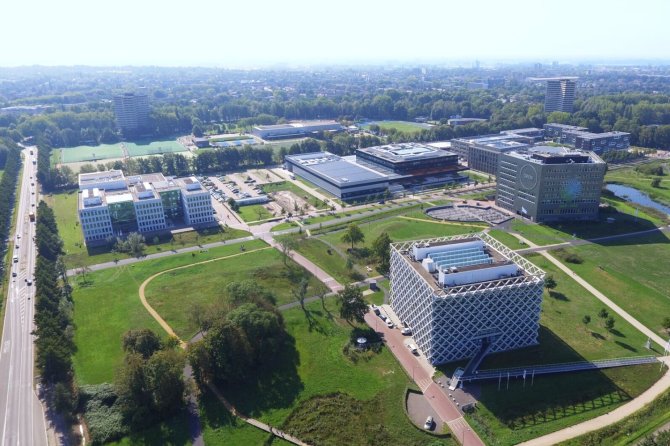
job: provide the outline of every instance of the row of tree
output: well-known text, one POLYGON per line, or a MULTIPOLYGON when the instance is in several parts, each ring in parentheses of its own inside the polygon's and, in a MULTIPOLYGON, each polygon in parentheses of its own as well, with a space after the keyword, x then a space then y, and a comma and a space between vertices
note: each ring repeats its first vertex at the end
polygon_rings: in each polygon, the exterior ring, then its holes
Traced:
POLYGON ((74 337, 74 327, 72 319, 73 303, 65 266, 61 258, 63 244, 60 239, 54 213, 42 200, 37 208, 35 240, 38 252, 35 269, 35 328, 36 366, 40 373, 41 380, 53 391, 56 408, 67 415, 71 414, 75 407, 73 394, 72 356, 75 352, 74 337))
MULTIPOLYGON (((5 162, 0 167, 4 169, 0 181, 0 253, 4 253, 7 247, 7 243, 5 241, 8 237, 11 224, 11 217, 13 212, 17 179, 21 165, 20 149, 10 140, 0 138, 0 154, 4 154, 1 160, 5 162)), ((0 254, 0 276, 4 275, 6 256, 0 254)))

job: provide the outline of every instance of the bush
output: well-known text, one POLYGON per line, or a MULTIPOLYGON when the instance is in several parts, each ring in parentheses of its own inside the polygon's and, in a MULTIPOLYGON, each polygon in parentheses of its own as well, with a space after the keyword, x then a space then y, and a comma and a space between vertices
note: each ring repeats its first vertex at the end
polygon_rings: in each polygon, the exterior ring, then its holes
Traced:
POLYGON ((92 444, 103 444, 121 438, 129 433, 129 428, 124 422, 122 411, 112 384, 106 383, 95 385, 82 386, 80 390, 80 409, 83 413, 91 436, 92 444))

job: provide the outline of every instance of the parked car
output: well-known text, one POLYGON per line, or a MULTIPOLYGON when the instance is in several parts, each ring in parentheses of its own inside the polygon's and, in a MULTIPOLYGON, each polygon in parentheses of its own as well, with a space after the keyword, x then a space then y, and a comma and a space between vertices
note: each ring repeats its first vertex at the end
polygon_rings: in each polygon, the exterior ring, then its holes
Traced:
POLYGON ((409 349, 412 354, 418 354, 418 350, 416 346, 413 344, 407 344, 407 348, 409 349))
POLYGON ((424 428, 427 430, 432 430, 434 421, 432 416, 428 416, 424 425, 424 428))
POLYGON ((386 322, 387 327, 392 329, 393 328, 395 327, 394 323, 389 319, 387 319, 386 322))
POLYGON ((380 315, 380 311, 379 307, 375 306, 377 305, 373 305, 371 306, 373 311, 376 315, 380 315))
POLYGON ((382 313, 380 313, 379 316, 383 321, 386 321, 387 319, 386 315, 382 313))
POLYGON ((412 334, 412 332, 410 328, 406 327, 401 329, 401 334, 404 335, 408 336, 412 334))

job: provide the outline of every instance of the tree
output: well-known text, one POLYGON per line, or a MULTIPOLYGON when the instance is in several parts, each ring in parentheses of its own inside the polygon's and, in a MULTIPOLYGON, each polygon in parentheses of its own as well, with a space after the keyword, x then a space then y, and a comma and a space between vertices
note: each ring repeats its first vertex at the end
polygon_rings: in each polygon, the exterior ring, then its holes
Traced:
POLYGON ((323 283, 319 282, 316 288, 315 292, 321 301, 322 305, 322 307, 324 310, 326 309, 325 304, 325 298, 329 291, 330 291, 328 287, 326 287, 323 283))
POLYGON ((185 360, 182 352, 175 350, 163 350, 155 353, 149 358, 144 367, 144 379, 147 391, 150 396, 152 408, 158 412, 161 417, 165 417, 173 413, 183 406, 184 400, 184 391, 185 387, 183 377, 183 371, 185 360))
POLYGON ((373 242, 372 246, 372 250, 379 263, 377 268, 379 272, 383 274, 387 274, 390 270, 390 249, 391 239, 387 232, 382 232, 373 242))
POLYGON ((365 238, 364 234, 359 227, 355 223, 351 223, 347 228, 341 238, 344 243, 351 243, 351 250, 353 251, 355 244, 363 242, 365 238))
POLYGON ((612 331, 613 327, 614 329, 615 322, 614 318, 611 316, 610 316, 606 319, 605 323, 605 327, 608 331, 612 331))
POLYGON ((603 308, 599 311, 598 315, 600 318, 605 319, 609 316, 609 315, 608 311, 604 308, 603 308))
POLYGON ((661 179, 659 178, 653 178, 651 181, 651 187, 656 188, 660 188, 661 183, 661 179))
POLYGON ((297 300, 298 300, 303 311, 305 311, 305 300, 307 293, 309 282, 307 278, 303 277, 298 285, 296 289, 292 290, 292 293, 297 300))
POLYGON ((670 331, 670 317, 665 317, 662 322, 662 324, 663 328, 667 331, 670 331))
POLYGON ((203 131, 201 127, 202 126, 195 124, 192 128, 192 132, 193 136, 198 137, 202 137, 203 135, 203 131))
POLYGON ((585 315, 582 320, 582 322, 586 325, 587 325, 591 322, 591 318, 590 315, 585 315))
POLYGON ((284 267, 288 267, 288 258, 290 257, 290 253, 297 248, 297 243, 295 239, 289 236, 281 238, 277 240, 280 245, 283 258, 284 267))
POLYGON ((351 321, 364 322, 364 315, 368 312, 368 307, 363 298, 362 292, 358 287, 351 285, 346 285, 344 289, 338 292, 338 299, 340 302, 340 317, 351 324, 351 321))
POLYGON ((549 275, 545 277, 545 287, 548 289, 553 289, 558 285, 552 275, 549 275))
POLYGON ((154 353, 162 348, 162 342, 158 335, 150 329, 142 328, 144 329, 132 329, 125 332, 123 336, 123 347, 124 351, 140 354, 145 359, 151 357, 154 353))

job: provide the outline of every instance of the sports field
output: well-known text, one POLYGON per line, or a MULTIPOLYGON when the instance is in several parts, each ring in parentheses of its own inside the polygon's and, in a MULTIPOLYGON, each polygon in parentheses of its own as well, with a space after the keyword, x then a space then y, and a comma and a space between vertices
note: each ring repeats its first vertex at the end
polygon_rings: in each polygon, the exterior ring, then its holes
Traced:
POLYGON ((425 129, 430 129, 431 125, 406 121, 376 121, 372 122, 369 122, 362 126, 363 128, 368 129, 372 124, 376 124, 382 129, 386 130, 392 128, 396 129, 398 131, 406 133, 418 133, 425 129))
POLYGON ((136 142, 126 142, 111 144, 102 144, 95 146, 91 146, 87 145, 60 149, 53 151, 59 153, 60 163, 70 163, 91 161, 92 162, 109 159, 120 158, 127 156, 131 157, 155 155, 166 153, 170 153, 183 152, 187 150, 183 145, 172 139, 167 140, 136 142))
POLYGON ((120 144, 103 144, 96 146, 81 146, 59 149, 60 153, 60 163, 67 163, 87 161, 96 161, 116 158, 120 158, 123 156, 120 144))

